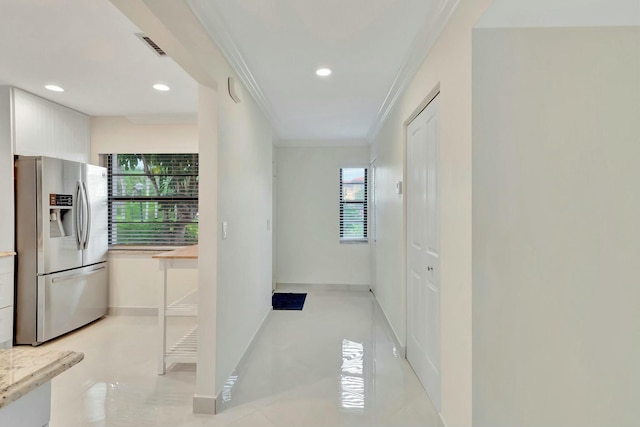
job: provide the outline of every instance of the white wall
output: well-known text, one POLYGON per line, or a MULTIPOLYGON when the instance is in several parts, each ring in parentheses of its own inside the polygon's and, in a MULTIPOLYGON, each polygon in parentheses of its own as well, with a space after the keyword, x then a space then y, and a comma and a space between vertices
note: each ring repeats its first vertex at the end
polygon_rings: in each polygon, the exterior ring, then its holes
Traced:
POLYGON ((640 22, 640 3, 636 0, 536 0, 493 0, 491 6, 477 23, 476 28, 535 28, 568 27, 637 26, 640 22))
MULTIPOLYGON (((474 31, 473 90, 473 427, 532 426, 590 427, 603 426, 629 427, 639 425, 640 345, 640 245, 640 166, 640 26, 591 28, 484 29, 474 31)), ((612 2, 605 2, 613 12, 616 8, 612 2)))
POLYGON ((216 385, 218 394, 239 361, 257 330, 271 309, 272 269, 272 231, 270 224, 272 220, 272 131, 269 123, 256 104, 247 93, 241 93, 242 102, 236 105, 225 92, 219 99, 218 140, 218 222, 228 222, 228 233, 226 239, 222 239, 222 234, 218 232, 218 281, 217 296, 218 300, 217 333, 218 363, 216 377, 216 385))
POLYGON ((217 354, 218 316, 218 238, 219 234, 218 217, 218 113, 219 95, 217 91, 200 83, 198 93, 198 122, 200 155, 210 163, 209 167, 200 169, 199 181, 201 188, 208 189, 199 195, 199 252, 198 269, 199 273, 198 288, 198 326, 199 330, 197 362, 196 389, 193 401, 193 411, 197 413, 215 413, 216 407, 218 360, 217 354))
POLYGON ((406 335, 406 308, 404 226, 403 197, 395 194, 395 182, 403 179, 404 145, 404 123, 433 89, 440 84, 441 120, 440 165, 441 199, 441 321, 442 399, 441 416, 449 427, 471 426, 471 329, 471 41, 471 31, 474 24, 489 4, 490 0, 461 0, 445 29, 373 142, 371 157, 376 159, 378 178, 378 216, 376 296, 400 341, 404 344, 406 335))
MULTIPOLYGON (((99 154, 122 153, 189 153, 198 152, 198 128, 196 123, 136 124, 124 117, 104 116, 91 118, 91 163, 99 164, 99 154)), ((152 259, 154 251, 143 251, 139 252, 112 250, 109 254, 109 307, 119 313, 144 314, 157 307, 157 292, 156 273, 159 261, 152 259)), ((168 278, 168 299, 173 300, 184 295, 197 286, 197 271, 181 269, 170 271, 168 278)))
POLYGON ((277 232, 277 283, 360 285, 368 287, 370 271, 369 264, 369 243, 341 244, 339 240, 339 173, 341 167, 369 167, 369 146, 361 147, 277 147, 277 216, 279 226, 277 232))
POLYGON ((133 123, 125 117, 113 116, 91 117, 91 162, 99 165, 99 155, 113 153, 198 153, 198 130, 197 121, 181 123, 133 123))
POLYGON ((274 139, 274 146, 272 153, 272 220, 271 224, 272 228, 272 290, 276 290, 277 278, 277 261, 278 259, 277 248, 278 220, 277 215, 277 209, 278 191, 277 187, 278 183, 277 174, 277 153, 278 151, 275 146, 278 142, 274 139))
MULTIPOLYGON (((151 258, 159 251, 135 251, 113 250, 108 254, 109 268, 109 307, 115 314, 131 314, 150 315, 154 314, 158 306, 158 290, 157 273, 159 266, 159 260, 151 258)), ((198 277, 198 271, 194 269, 169 269, 167 278, 168 282, 167 297, 168 301, 173 301, 187 294, 197 287, 198 277)))
POLYGON ((199 287, 206 297, 199 305, 199 354, 195 405, 197 410, 210 410, 212 382, 218 394, 271 309, 272 255, 272 236, 266 225, 272 214, 272 130, 266 117, 243 87, 237 86, 241 103, 235 104, 225 91, 228 76, 240 81, 185 2, 128 0, 110 0, 200 83, 200 112, 199 121, 201 166, 213 161, 217 165, 200 172, 200 219, 199 287), (230 231, 226 240, 221 240, 221 221, 228 221, 230 231), (214 322, 210 317, 211 313, 217 315, 214 322))

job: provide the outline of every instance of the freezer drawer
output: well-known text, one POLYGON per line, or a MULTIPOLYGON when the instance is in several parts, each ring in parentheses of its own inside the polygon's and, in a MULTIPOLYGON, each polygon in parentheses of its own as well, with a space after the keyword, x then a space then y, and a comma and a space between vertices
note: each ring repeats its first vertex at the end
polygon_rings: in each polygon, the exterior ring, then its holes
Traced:
POLYGON ((108 291, 108 272, 106 263, 102 263, 91 266, 59 273, 38 277, 37 343, 41 343, 66 333, 82 326, 105 315, 107 311, 108 291))

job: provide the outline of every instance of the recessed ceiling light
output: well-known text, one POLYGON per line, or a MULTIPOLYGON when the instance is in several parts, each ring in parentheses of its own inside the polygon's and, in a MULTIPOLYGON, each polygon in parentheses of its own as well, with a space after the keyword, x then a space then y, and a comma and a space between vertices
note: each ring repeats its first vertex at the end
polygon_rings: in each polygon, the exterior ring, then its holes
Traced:
POLYGON ((162 91, 169 91, 170 89, 170 87, 164 84, 154 84, 153 87, 155 90, 162 91))
POLYGON ((58 92, 64 92, 64 89, 59 86, 55 85, 46 85, 45 88, 51 91, 58 92))
POLYGON ((325 77, 331 75, 332 71, 328 68, 321 68, 316 71, 316 74, 321 77, 325 77))

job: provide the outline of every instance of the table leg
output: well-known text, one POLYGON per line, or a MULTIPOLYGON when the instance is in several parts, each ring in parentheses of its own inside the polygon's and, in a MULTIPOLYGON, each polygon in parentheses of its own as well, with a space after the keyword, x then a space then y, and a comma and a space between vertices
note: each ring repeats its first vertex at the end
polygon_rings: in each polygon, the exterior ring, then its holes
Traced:
POLYGON ((158 302, 158 326, 159 342, 158 375, 164 375, 166 370, 165 356, 166 354, 166 318, 165 314, 167 294, 167 260, 161 259, 159 263, 158 280, 158 293, 159 297, 158 302))

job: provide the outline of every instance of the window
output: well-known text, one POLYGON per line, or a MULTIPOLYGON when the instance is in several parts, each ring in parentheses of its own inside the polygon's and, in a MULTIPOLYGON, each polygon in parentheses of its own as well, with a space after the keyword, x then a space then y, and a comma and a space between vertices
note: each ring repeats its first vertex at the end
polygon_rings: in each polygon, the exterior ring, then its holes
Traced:
POLYGON ((341 168, 340 174, 340 242, 367 242, 367 168, 341 168))
POLYGON ((108 170, 108 201, 109 245, 180 246, 198 243, 198 154, 107 154, 103 158, 108 170))

